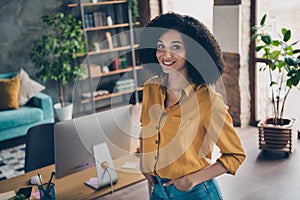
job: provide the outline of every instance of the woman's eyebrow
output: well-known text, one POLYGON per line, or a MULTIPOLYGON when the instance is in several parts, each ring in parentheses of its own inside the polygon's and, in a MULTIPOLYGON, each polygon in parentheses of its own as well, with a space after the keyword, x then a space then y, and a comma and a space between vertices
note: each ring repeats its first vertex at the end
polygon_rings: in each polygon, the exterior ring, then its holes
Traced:
POLYGON ((184 42, 180 41, 173 41, 170 43, 178 43, 182 44, 184 42))
MULTIPOLYGON (((182 44, 184 42, 180 41, 173 41, 170 43, 178 43, 182 44)), ((163 43, 163 41, 162 40, 158 40, 157 43, 163 43)))

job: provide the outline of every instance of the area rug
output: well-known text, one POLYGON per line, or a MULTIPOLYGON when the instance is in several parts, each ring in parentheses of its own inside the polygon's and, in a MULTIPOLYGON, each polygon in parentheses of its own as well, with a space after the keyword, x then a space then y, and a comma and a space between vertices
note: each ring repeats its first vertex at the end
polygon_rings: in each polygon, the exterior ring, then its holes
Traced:
POLYGON ((0 151, 0 181, 14 177, 24 173, 25 153, 25 144, 23 144, 18 146, 6 149, 0 151))

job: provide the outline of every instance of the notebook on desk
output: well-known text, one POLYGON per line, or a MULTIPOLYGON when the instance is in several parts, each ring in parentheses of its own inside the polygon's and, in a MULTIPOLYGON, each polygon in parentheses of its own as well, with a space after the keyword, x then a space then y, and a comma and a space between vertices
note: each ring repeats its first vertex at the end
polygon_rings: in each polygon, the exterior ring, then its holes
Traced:
POLYGON ((100 143, 102 144, 94 145, 93 147, 95 162, 97 174, 97 177, 94 177, 86 181, 85 184, 95 189, 98 189, 102 187, 110 185, 113 188, 113 184, 117 182, 118 178, 110 153, 108 147, 106 143, 100 143))

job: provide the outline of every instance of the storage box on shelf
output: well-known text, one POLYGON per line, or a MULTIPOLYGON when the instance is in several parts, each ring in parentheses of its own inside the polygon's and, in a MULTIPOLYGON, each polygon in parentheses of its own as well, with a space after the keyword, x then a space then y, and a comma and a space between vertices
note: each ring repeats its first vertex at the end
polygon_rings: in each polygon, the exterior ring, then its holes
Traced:
POLYGON ((137 34, 133 30, 133 26, 137 26, 140 22, 132 22, 129 12, 128 0, 102 1, 91 3, 87 1, 76 4, 69 4, 68 7, 80 9, 81 17, 83 21, 83 28, 88 51, 87 57, 83 63, 86 75, 78 81, 75 86, 75 96, 79 106, 76 106, 75 113, 86 112, 96 110, 116 104, 127 104, 133 92, 143 89, 142 88, 143 81, 137 79, 141 75, 142 67, 137 65, 135 57, 135 49, 139 46, 133 41, 137 41, 137 34), (125 79, 131 80, 130 87, 127 87, 125 79))

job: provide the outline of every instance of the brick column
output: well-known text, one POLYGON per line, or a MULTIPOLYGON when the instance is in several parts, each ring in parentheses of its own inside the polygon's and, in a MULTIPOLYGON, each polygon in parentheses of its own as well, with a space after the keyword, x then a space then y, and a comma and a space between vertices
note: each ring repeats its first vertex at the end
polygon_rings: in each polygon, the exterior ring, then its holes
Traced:
POLYGON ((250 29, 250 0, 245 0, 242 4, 241 0, 214 0, 213 27, 213 31, 221 47, 226 67, 225 72, 222 76, 226 94, 226 102, 229 107, 229 111, 232 116, 235 126, 239 126, 243 127, 249 124, 250 118, 250 102, 249 79, 249 66, 248 61, 249 57, 250 29))

